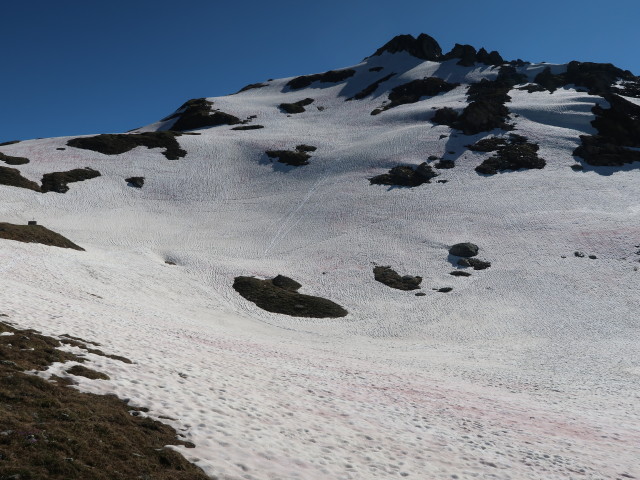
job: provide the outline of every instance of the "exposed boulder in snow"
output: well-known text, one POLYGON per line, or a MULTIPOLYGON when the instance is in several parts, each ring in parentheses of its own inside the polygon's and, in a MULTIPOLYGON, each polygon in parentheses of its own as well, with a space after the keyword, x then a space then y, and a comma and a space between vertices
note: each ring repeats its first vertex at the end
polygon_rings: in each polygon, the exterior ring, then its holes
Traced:
POLYGON ((137 188, 142 188, 144 184, 145 178, 146 177, 130 177, 125 179, 129 186, 137 188))
POLYGON ((450 247, 449 252, 452 255, 462 257, 472 257, 477 255, 479 251, 479 247, 475 244, 468 242, 460 243, 454 245, 450 247))
POLYGON ((457 265, 464 267, 471 267, 475 270, 481 270, 489 268, 492 264, 490 262, 475 258, 461 258, 457 261, 457 265))
POLYGON ((401 276, 389 266, 375 266, 373 270, 375 280, 392 288, 403 290, 413 290, 421 288, 420 285, 423 277, 417 276, 411 276, 409 275, 401 276))
POLYGON ((304 107, 309 105, 315 101, 311 98, 305 98, 305 99, 292 103, 281 103, 279 106, 280 109, 286 113, 291 114, 296 114, 306 112, 304 107))
POLYGON ((46 245, 72 249, 83 251, 85 250, 61 235, 42 226, 38 225, 17 225, 4 222, 0 224, 0 238, 28 243, 38 243, 46 245))
POLYGON ((96 170, 86 167, 88 168, 75 169, 67 171, 50 173, 43 175, 41 182, 42 184, 41 191, 44 193, 52 191, 59 193, 65 193, 69 190, 68 183, 83 181, 101 176, 100 172, 96 170))
POLYGON ((349 313, 339 305, 329 300, 320 297, 301 294, 296 291, 302 286, 294 280, 278 274, 275 278, 262 280, 253 277, 239 276, 234 279, 233 288, 243 297, 264 310, 275 313, 298 317, 327 318, 336 318, 345 316, 349 313))
POLYGON ((429 77, 412 81, 392 88, 388 97, 390 103, 371 112, 372 116, 400 105, 418 102, 422 97, 433 96, 450 91, 460 85, 456 83, 450 83, 437 77, 429 77))
POLYGON ((438 43, 435 39, 428 35, 421 33, 416 39, 411 35, 398 35, 377 50, 372 56, 378 56, 384 53, 395 53, 404 51, 420 59, 432 61, 436 61, 440 59, 442 55, 442 50, 438 43))
POLYGON ((115 155, 127 152, 138 146, 145 146, 150 149, 153 148, 165 148, 163 155, 170 160, 174 160, 186 156, 186 151, 182 149, 175 138, 182 133, 170 131, 162 131, 160 132, 148 132, 133 134, 103 134, 91 137, 85 137, 72 139, 67 142, 67 146, 95 151, 108 155, 115 155))
POLYGON ((21 165, 29 163, 29 159, 24 157, 16 157, 7 155, 0 152, 0 161, 2 161, 10 165, 21 165))
POLYGON ((434 167, 440 169, 451 169, 455 167, 455 162, 452 160, 443 159, 434 164, 434 167))
POLYGON ((414 168, 410 166, 397 166, 390 169, 388 173, 376 176, 369 179, 371 184, 396 186, 415 187, 429 182, 438 175, 432 168, 424 162, 414 168))
POLYGON ((450 271, 450 275, 458 277, 467 277, 472 275, 468 272, 460 270, 455 270, 451 272, 450 271))
POLYGON ((40 187, 37 183, 30 180, 22 176, 21 172, 17 169, 8 167, 0 166, 0 185, 4 185, 11 186, 28 189, 39 192, 41 191, 40 187))
POLYGON ((289 81, 286 85, 290 87, 293 90, 308 87, 314 82, 327 83, 338 83, 343 81, 357 73, 352 69, 342 69, 340 70, 333 70, 322 73, 302 76, 297 77, 289 81))

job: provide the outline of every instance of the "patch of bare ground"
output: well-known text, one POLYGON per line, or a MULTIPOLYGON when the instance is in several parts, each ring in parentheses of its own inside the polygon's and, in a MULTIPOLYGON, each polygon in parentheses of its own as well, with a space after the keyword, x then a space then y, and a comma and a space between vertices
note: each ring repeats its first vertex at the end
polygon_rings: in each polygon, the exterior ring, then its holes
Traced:
POLYGON ((0 238, 3 239, 18 241, 26 243, 38 243, 46 245, 73 249, 83 251, 85 250, 63 236, 44 227, 39 225, 17 225, 9 223, 0 222, 0 238))
POLYGON ((134 134, 103 134, 91 137, 74 138, 68 141, 67 145, 72 147, 90 150, 109 155, 115 155, 127 152, 138 146, 145 146, 150 149, 155 148, 165 148, 163 155, 170 160, 176 160, 185 156, 187 152, 181 148, 176 139, 182 133, 173 131, 162 131, 160 132, 146 132, 134 134))
MULTIPOLYGON (((0 374, 0 480, 78 479, 107 480, 144 478, 158 480, 204 480, 208 478, 201 470, 165 445, 192 445, 177 438, 177 432, 170 427, 142 415, 143 409, 135 409, 115 397, 83 393, 69 387, 70 380, 56 377, 51 382, 25 372, 29 370, 44 370, 53 362, 84 362, 83 358, 59 349, 60 343, 57 339, 42 335, 38 331, 18 329, 5 322, 0 322, 0 374)), ((101 373, 77 365, 70 369, 79 374, 95 375, 101 373)))

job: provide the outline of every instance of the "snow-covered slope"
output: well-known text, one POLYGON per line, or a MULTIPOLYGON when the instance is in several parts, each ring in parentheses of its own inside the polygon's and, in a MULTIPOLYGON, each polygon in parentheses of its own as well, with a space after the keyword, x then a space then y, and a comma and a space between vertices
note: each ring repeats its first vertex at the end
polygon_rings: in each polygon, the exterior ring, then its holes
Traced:
MULTIPOLYGON (((460 65, 460 57, 425 60, 405 51, 386 50, 354 66, 352 76, 336 82, 313 81, 303 88, 292 88, 289 79, 272 80, 237 94, 207 99, 215 109, 248 122, 193 129, 176 138, 186 156, 170 161, 158 150, 140 146, 115 156, 66 145, 73 137, 32 140, 0 147, 1 153, 30 159, 15 168, 38 184, 43 174, 87 167, 100 171, 100 177, 70 184, 65 194, 0 185, 0 221, 22 224, 33 219, 84 247, 84 252, 2 240, 2 311, 19 325, 96 340, 136 362, 132 366, 90 355, 95 364, 110 372, 111 381, 80 380, 82 389, 113 393, 150 408, 150 416, 167 416, 197 447, 183 453, 220 479, 514 478, 613 478, 640 474, 640 367, 639 334, 640 163, 597 167, 572 155, 584 135, 595 136, 593 107, 610 108, 607 99, 582 86, 564 85, 554 90, 526 89, 547 66, 552 74, 564 74, 567 65, 510 64, 520 78, 508 91, 508 131, 498 128, 471 134, 433 121, 435 112, 447 106, 461 114, 469 104, 468 85, 500 80, 501 65, 460 65), (347 317, 318 319, 269 313, 243 298, 232 287, 237 276, 275 277, 279 273, 301 282, 301 293, 329 298, 349 311, 347 317), (538 145, 545 167, 483 175, 474 169, 496 152, 477 152, 466 147, 486 137, 510 138, 515 133, 538 145), (439 176, 417 187, 371 185, 369 179, 399 165, 437 164, 440 158, 455 161, 455 168, 434 168, 439 176), (431 76, 447 81, 452 89, 376 113, 395 88, 431 76), (447 249, 457 242, 474 242, 491 267, 466 277, 449 275, 460 268, 447 249), (423 276, 420 292, 393 289, 373 279, 373 266, 390 266, 401 274, 423 276), (300 143, 317 147, 304 166, 289 166, 265 155, 268 150, 293 150, 300 143), (279 105, 313 98, 302 113, 287 114, 279 105), (394 72, 362 99, 346 100, 394 72), (144 187, 134 189, 124 179, 144 176, 144 187), (238 125, 265 128, 236 131, 238 125)), ((152 132, 173 129, 186 107, 174 117, 131 132, 152 132)))

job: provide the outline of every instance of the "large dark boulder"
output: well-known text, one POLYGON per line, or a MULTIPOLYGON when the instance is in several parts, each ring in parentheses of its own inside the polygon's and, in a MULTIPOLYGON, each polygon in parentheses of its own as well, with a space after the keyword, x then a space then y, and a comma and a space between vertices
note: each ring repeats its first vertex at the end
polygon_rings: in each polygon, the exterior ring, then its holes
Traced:
POLYGON ((450 247, 449 252, 451 255, 463 257, 472 257, 477 255, 479 251, 479 247, 473 243, 466 242, 460 243, 454 245, 450 247))
POLYGON ((401 276, 389 266, 376 266, 373 270, 375 280, 392 288, 403 290, 413 290, 421 288, 420 285, 423 277, 417 276, 411 276, 409 275, 401 276))
POLYGON ((319 297, 301 294, 296 291, 302 286, 294 280, 278 274, 275 278, 262 280, 252 277, 240 276, 235 278, 233 288, 244 298, 254 303, 260 308, 269 312, 298 317, 327 318, 335 318, 347 316, 348 312, 339 305, 329 300, 319 297))
POLYGON ((482 260, 475 258, 460 258, 456 264, 463 267, 471 267, 475 270, 483 270, 488 268, 492 265, 490 262, 482 260))
POLYGON ((441 47, 435 39, 428 35, 421 33, 416 39, 411 35, 398 35, 377 50, 372 56, 378 56, 384 53, 395 53, 405 51, 413 56, 423 60, 436 61, 440 60, 442 53, 441 47))

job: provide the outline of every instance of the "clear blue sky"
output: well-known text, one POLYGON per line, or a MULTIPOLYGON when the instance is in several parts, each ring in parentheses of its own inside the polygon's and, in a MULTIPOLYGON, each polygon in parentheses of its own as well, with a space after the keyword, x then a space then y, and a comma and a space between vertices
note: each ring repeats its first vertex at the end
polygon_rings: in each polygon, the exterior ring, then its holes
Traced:
POLYGON ((387 0, 325 0, 321 1, 289 0, 228 1, 216 0, 108 0, 26 0, 2 2, 0 37, 0 141, 123 131, 159 120, 190 98, 222 95, 234 92, 246 84, 274 78, 324 71, 356 63, 397 34, 425 32, 436 38, 446 52, 457 42, 499 51, 505 58, 559 63, 573 60, 611 62, 640 76, 640 2, 636 0, 567 0, 516 2, 509 0, 387 0))

